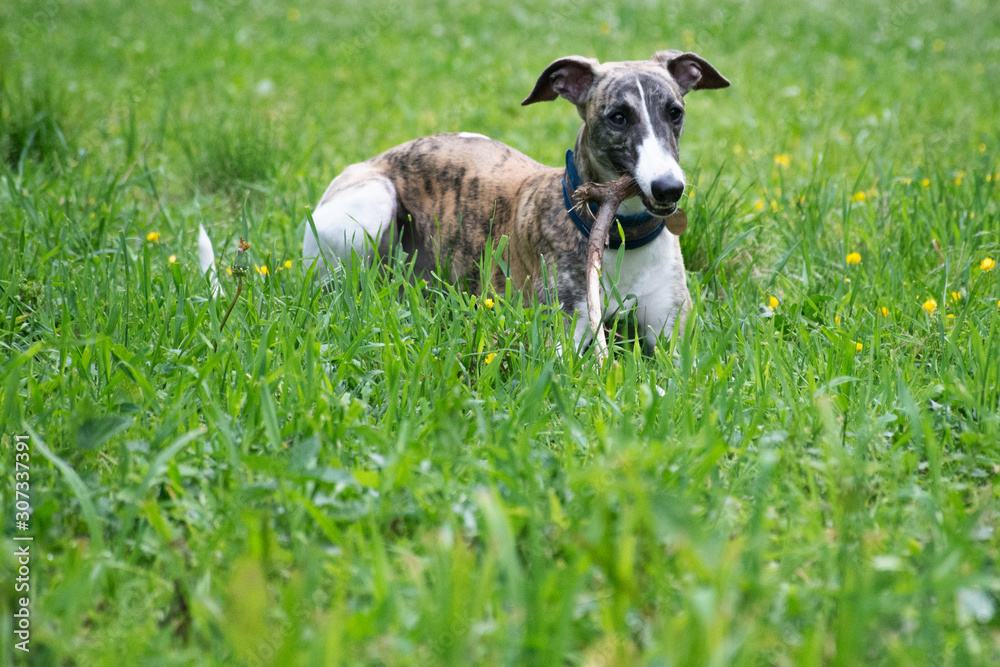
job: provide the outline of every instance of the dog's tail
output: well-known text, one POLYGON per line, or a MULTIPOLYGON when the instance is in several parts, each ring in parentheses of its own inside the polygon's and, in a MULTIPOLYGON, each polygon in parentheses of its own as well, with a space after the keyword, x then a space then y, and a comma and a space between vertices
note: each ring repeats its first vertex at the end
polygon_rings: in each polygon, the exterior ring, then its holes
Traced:
POLYGON ((199 265, 202 275, 207 277, 210 284, 213 296, 218 296, 222 291, 219 283, 214 250, 212 243, 204 227, 200 223, 199 228, 198 247, 199 265))

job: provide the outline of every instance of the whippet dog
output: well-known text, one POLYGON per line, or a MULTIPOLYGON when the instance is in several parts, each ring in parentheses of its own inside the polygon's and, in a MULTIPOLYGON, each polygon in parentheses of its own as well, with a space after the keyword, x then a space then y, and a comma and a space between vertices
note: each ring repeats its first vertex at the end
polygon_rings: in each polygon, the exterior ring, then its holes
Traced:
POLYGON ((452 282, 463 281, 472 292, 481 292, 479 264, 488 243, 507 236, 503 267, 497 266, 488 278, 495 290, 502 292, 507 278, 545 302, 555 296, 566 315, 576 314, 573 336, 578 350, 589 342, 585 278, 588 235, 594 217, 575 209, 570 195, 582 182, 608 182, 628 174, 638 183, 642 194, 621 204, 617 212, 625 238, 614 224, 603 264, 614 268, 619 245, 626 245, 619 275, 605 270, 601 281, 603 294, 623 295, 605 308, 605 321, 621 310, 633 309, 647 349, 652 349, 661 335, 671 335, 678 318, 682 329, 690 303, 679 239, 665 222, 675 211, 685 188, 685 173, 678 164, 680 138, 685 120, 684 95, 692 90, 725 88, 730 82, 698 54, 667 50, 658 52, 648 61, 604 62, 578 56, 561 57, 546 68, 522 106, 563 97, 574 104, 584 122, 562 168, 546 167, 504 144, 479 134, 461 133, 435 135, 410 141, 344 170, 327 188, 304 231, 303 259, 333 266, 357 256, 369 262, 378 250, 383 256, 396 243, 412 254, 418 270, 427 270, 446 259, 452 282))

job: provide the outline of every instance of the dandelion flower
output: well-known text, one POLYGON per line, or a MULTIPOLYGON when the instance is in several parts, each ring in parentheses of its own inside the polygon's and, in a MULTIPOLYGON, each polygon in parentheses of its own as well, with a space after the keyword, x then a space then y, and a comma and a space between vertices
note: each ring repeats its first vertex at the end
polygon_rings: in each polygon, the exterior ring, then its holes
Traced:
POLYGON ((929 314, 933 314, 933 313, 937 307, 937 302, 933 299, 929 299, 924 302, 922 306, 925 311, 929 314))
POLYGON ((289 259, 284 262, 284 268, 287 269, 291 269, 293 265, 292 261, 289 259))
POLYGON ((490 353, 486 356, 485 361, 486 364, 491 364, 495 358, 496 357, 496 353, 490 353))
POLYGON ((924 178, 920 183, 922 187, 928 187, 930 184, 930 179, 928 178, 924 178))
POLYGON ((170 255, 168 258, 168 263, 170 264, 174 264, 178 261, 176 255, 170 255))
POLYGON ((483 300, 483 304, 485 308, 489 309, 493 308, 494 304, 494 301, 490 298, 488 297, 483 300))
POLYGON ((790 155, 786 153, 774 155, 774 163, 779 166, 784 167, 789 167, 791 162, 790 155))
POLYGON ((953 314, 950 313, 945 316, 949 319, 955 319, 956 316, 953 314))
POLYGON ((856 342, 855 345, 855 349, 857 353, 861 353, 863 350, 863 344, 860 342, 856 342))
POLYGON ((267 276, 269 275, 269 271, 268 267, 265 265, 263 266, 257 266, 256 268, 257 272, 263 276, 267 276))
POLYGON ((772 295, 769 298, 769 304, 771 309, 777 309, 780 304, 780 302, 778 298, 772 295))
POLYGON ((855 202, 863 202, 867 199, 866 193, 862 191, 858 191, 853 195, 851 199, 855 202))
POLYGON ((158 232, 149 232, 146 237, 146 241, 153 243, 158 243, 160 235, 158 232))
POLYGON ((987 257, 982 260, 980 264, 980 269, 985 272, 988 272, 993 270, 996 264, 995 260, 991 258, 987 257))
POLYGON ((883 306, 884 307, 881 307, 880 311, 883 316, 888 317, 890 313, 889 312, 888 308, 883 306))
POLYGON ((852 252, 847 255, 845 260, 847 264, 852 265, 859 264, 861 261, 861 255, 857 252, 852 252))
POLYGON ((227 274, 231 276, 233 272, 231 267, 226 267, 227 274))

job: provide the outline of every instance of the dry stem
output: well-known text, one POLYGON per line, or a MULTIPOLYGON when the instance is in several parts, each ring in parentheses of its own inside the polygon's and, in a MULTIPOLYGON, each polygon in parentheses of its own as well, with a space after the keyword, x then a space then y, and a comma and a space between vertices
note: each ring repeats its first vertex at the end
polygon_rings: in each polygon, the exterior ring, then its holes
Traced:
POLYGON ((622 201, 638 195, 640 191, 639 186, 631 176, 626 175, 616 181, 601 184, 587 183, 580 186, 573 195, 574 200, 583 205, 585 213, 590 213, 585 204, 591 201, 601 204, 590 234, 587 258, 587 305, 588 317, 596 348, 598 360, 603 363, 607 356, 607 343, 602 324, 602 316, 603 306, 600 295, 600 274, 602 267, 603 250, 608 244, 610 229, 617 210, 622 201))

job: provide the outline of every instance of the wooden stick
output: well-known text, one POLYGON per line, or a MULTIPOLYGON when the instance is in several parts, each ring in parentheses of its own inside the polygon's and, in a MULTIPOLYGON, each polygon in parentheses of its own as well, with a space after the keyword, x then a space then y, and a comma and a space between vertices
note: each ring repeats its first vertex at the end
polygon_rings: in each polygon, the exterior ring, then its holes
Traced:
POLYGON ((580 186, 572 196, 584 210, 584 214, 589 214, 589 210, 586 206, 587 202, 593 201, 601 205, 590 234, 587 258, 587 305, 588 317, 596 348, 598 360, 602 363, 608 356, 607 343, 602 324, 603 306, 600 295, 600 273, 602 269, 603 252, 609 241, 610 228, 618 208, 622 201, 638 195, 640 191, 639 186, 631 176, 626 175, 615 181, 603 184, 587 183, 580 186))

